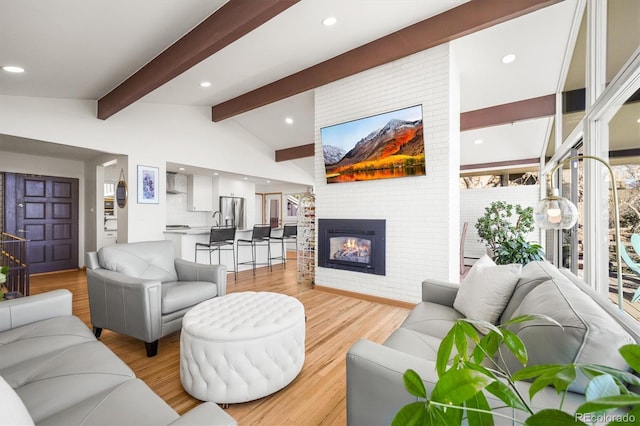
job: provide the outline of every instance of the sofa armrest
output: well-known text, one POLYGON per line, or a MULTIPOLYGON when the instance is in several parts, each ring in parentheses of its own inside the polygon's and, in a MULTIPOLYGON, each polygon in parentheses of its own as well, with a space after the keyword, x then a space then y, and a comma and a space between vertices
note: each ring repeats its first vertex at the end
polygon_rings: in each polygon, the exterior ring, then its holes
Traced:
POLYGON ((422 301, 427 302, 431 302, 446 306, 452 307, 460 285, 456 283, 452 283, 441 280, 431 279, 425 279, 422 283, 422 301))
POLYGON ((11 300, 4 301, 0 303, 0 332, 35 322, 61 316, 68 316, 72 315, 72 293, 64 289, 60 289, 44 293, 11 300))
POLYGON ((161 283, 157 280, 148 280, 132 277, 121 273, 99 268, 101 269, 87 269, 87 283, 91 322, 94 327, 105 328, 125 334, 147 342, 152 342, 159 339, 162 335, 161 312, 161 283))
POLYGON ((237 425, 237 421, 230 416, 221 408, 212 402, 204 402, 184 414, 179 418, 171 423, 172 426, 178 426, 182 425, 187 426, 206 426, 210 425, 223 426, 232 426, 237 425))
POLYGON ((210 265, 197 263, 181 259, 175 259, 175 266, 179 281, 205 281, 215 283, 218 289, 218 296, 223 296, 226 294, 227 278, 227 268, 223 265, 210 265))
POLYGON ((437 379, 434 362, 399 351, 368 340, 361 339, 351 346, 346 356, 347 384, 347 424, 351 426, 356 425, 390 425, 395 414, 405 405, 417 400, 404 389, 403 376, 407 369, 414 369, 424 380, 429 392, 433 386, 429 387, 429 382, 434 383, 437 379))

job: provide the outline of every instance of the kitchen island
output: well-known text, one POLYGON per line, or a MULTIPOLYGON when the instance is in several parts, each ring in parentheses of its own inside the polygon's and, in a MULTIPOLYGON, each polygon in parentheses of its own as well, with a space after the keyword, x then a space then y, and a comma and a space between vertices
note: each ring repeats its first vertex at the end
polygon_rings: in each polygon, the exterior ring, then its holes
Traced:
MULTIPOLYGON (((167 229, 164 233, 164 239, 173 241, 176 248, 176 256, 185 260, 194 261, 198 263, 209 264, 209 255, 206 250, 199 250, 196 258, 195 243, 208 243, 210 231, 210 227, 188 227, 181 229, 167 229)), ((237 250, 237 239, 251 239, 252 229, 243 229, 241 230, 236 230, 236 238, 234 242, 234 250, 236 250, 236 259, 238 263, 246 262, 251 260, 251 248, 248 246, 241 246, 239 252, 237 250)), ((221 264, 227 266, 227 271, 232 272, 234 269, 233 257, 230 250, 223 250, 220 252, 216 251, 211 254, 212 264, 221 264), (217 260, 220 255, 220 261, 217 260)), ((258 264, 267 263, 267 247, 263 245, 256 247, 256 261, 258 264)), ((271 257, 281 257, 281 245, 275 242, 271 244, 271 257)), ((238 265, 238 271, 242 271, 252 269, 250 264, 238 265)), ((283 228, 273 228, 273 235, 281 235, 283 228)), ((274 265, 282 262, 282 259, 272 259, 274 265)))

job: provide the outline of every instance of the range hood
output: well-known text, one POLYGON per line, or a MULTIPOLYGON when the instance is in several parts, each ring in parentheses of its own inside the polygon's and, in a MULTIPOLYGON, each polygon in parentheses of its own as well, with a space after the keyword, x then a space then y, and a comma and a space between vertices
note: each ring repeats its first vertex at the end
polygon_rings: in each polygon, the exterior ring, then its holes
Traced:
POLYGON ((185 192, 181 191, 180 191, 176 189, 176 181, 177 173, 171 172, 166 172, 166 193, 169 194, 180 194, 185 192))

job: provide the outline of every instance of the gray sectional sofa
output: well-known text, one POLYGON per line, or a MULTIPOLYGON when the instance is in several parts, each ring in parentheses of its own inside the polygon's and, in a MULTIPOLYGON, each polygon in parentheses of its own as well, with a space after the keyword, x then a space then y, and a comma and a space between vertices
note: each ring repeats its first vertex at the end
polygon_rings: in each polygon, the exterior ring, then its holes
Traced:
MULTIPOLYGON (((547 262, 532 262, 524 267, 498 323, 524 314, 546 314, 558 321, 563 328, 541 321, 526 322, 510 328, 525 342, 529 356, 529 365, 548 363, 592 363, 609 365, 618 368, 628 367, 616 350, 623 344, 640 342, 640 329, 636 321, 619 311, 616 305, 597 294, 588 286, 569 272, 559 270, 547 262)), ((356 342, 349 350, 346 358, 347 368, 347 420, 349 425, 388 425, 401 407, 416 400, 405 391, 402 379, 404 372, 410 368, 418 372, 429 390, 437 379, 435 361, 440 342, 456 320, 464 316, 453 307, 460 284, 426 279, 422 284, 422 302, 418 303, 399 328, 382 345, 364 339, 356 342)), ((564 411, 571 411, 584 401, 585 378, 579 378, 571 387, 563 407, 564 411)), ((553 388, 547 388, 540 392, 531 403, 535 410, 559 407, 559 397, 553 388)), ((522 367, 512 355, 504 360, 512 372, 522 367)), ((528 383, 519 383, 524 396, 528 394, 528 383)), ((521 417, 519 413, 504 409, 506 415, 521 417)), ((504 405, 494 400, 495 406, 504 405)))
POLYGON ((136 378, 132 370, 93 335, 83 322, 72 314, 72 294, 64 289, 8 301, 0 302, 0 425, 38 424, 43 425, 195 425, 236 425, 235 421, 214 403, 206 402, 180 416, 143 382, 136 378))

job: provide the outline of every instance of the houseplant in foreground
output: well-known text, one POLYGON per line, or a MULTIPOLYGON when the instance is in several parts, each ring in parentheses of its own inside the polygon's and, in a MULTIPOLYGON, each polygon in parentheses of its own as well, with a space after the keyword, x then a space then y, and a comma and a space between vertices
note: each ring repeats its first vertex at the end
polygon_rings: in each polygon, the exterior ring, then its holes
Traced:
POLYGON ((524 208, 518 204, 510 204, 503 201, 495 201, 485 208, 484 214, 476 221, 475 226, 479 236, 486 244, 491 257, 498 264, 519 263, 523 265, 535 260, 542 260, 543 256, 542 248, 539 244, 527 242, 525 236, 534 230, 533 207, 524 208))
MULTIPOLYGON (((487 394, 493 395, 505 405, 528 414, 525 425, 583 425, 610 409, 632 407, 626 414, 609 415, 614 424, 635 424, 636 420, 640 421, 640 395, 628 390, 627 385, 640 386, 640 379, 632 373, 600 365, 554 364, 530 366, 511 374, 494 359, 501 359, 500 351, 503 344, 523 365, 527 365, 527 350, 519 337, 507 329, 508 325, 535 319, 542 319, 560 326, 555 320, 543 315, 527 315, 515 318, 499 326, 483 321, 459 319, 442 341, 437 354, 436 367, 438 379, 432 390, 428 394, 421 377, 411 369, 406 371, 403 378, 407 392, 421 400, 405 405, 395 416, 392 425, 461 425, 464 419, 471 425, 492 425, 496 417, 504 417, 516 421, 510 416, 493 411, 487 399, 487 394), (585 393, 586 401, 573 413, 563 412, 562 405, 569 386, 575 380, 578 370, 590 380, 585 393), (529 403, 536 393, 551 384, 559 394, 559 405, 557 409, 545 409, 534 413, 529 403), (532 380, 528 398, 521 394, 515 386, 516 381, 532 380), (473 323, 491 330, 484 336, 479 335, 473 323), (457 352, 452 357, 454 346, 457 352)), ((628 364, 636 371, 640 371, 640 345, 624 345, 618 350, 628 364)))

